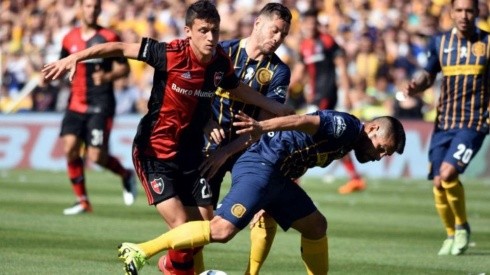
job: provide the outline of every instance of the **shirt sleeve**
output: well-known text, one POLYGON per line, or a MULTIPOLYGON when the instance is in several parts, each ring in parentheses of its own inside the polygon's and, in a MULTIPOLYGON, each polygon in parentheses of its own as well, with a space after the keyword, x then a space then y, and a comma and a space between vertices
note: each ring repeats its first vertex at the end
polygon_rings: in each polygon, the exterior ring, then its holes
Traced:
POLYGON ((290 70, 286 65, 282 64, 280 68, 276 69, 271 82, 266 93, 266 97, 272 98, 280 103, 285 103, 288 87, 290 83, 291 74, 290 70))
POLYGON ((159 42, 153 39, 145 37, 142 40, 140 48, 138 55, 138 60, 143 61, 153 67, 157 70, 164 71, 166 70, 166 42, 159 42))
POLYGON ((226 70, 224 73, 223 78, 219 85, 222 88, 226 90, 230 90, 234 89, 238 87, 240 82, 239 78, 236 76, 234 68, 230 59, 226 54, 225 56, 223 49, 220 49, 221 55, 222 53, 222 57, 225 61, 226 65, 226 70))
POLYGON ((439 60, 438 52, 437 47, 439 39, 440 41, 440 36, 438 36, 431 38, 428 45, 427 56, 427 64, 424 69, 431 74, 436 74, 441 71, 441 68, 439 60))
POLYGON ((323 110, 313 113, 320 116, 320 124, 319 129, 315 135, 316 136, 321 138, 325 138, 334 142, 339 142, 339 144, 349 144, 357 139, 359 135, 360 130, 362 126, 361 122, 356 118, 346 113, 339 112, 327 110, 323 110))

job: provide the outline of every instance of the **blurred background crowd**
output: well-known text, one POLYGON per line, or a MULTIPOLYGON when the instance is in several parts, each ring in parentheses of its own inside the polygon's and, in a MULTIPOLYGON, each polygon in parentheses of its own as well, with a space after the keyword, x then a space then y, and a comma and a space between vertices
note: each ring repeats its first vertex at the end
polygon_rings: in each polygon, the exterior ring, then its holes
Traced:
MULTIPOLYGON (((434 108, 438 93, 438 83, 418 98, 401 100, 395 94, 427 62, 425 53, 428 39, 437 32, 450 30, 452 26, 450 15, 450 0, 326 0, 322 1, 306 0, 282 0, 293 12, 293 21, 289 35, 276 53, 292 68, 298 59, 298 47, 302 37, 300 15, 311 7, 319 10, 318 19, 320 29, 332 35, 345 51, 347 59, 350 87, 348 91, 340 90, 338 109, 349 111, 364 119, 382 115, 393 115, 400 118, 433 120, 434 108)), ((53 82, 45 86, 39 85, 39 74, 43 65, 59 58, 62 38, 77 22, 78 0, 1 0, 0 15, 0 64, 1 72, 0 109, 3 113, 22 112, 64 112, 69 94, 69 83, 65 80, 53 82)), ((102 11, 98 24, 117 30, 124 42, 138 42, 143 37, 152 37, 161 41, 169 41, 183 36, 185 10, 193 0, 103 0, 102 11)), ((130 61, 131 72, 128 78, 117 80, 115 84, 117 107, 116 114, 145 113, 152 82, 153 70, 142 62, 130 61)), ((256 13, 267 1, 255 0, 216 0, 216 4, 221 16, 221 40, 249 36, 256 13)), ((309 87, 300 84, 290 87, 288 102, 301 111, 307 108, 304 95, 309 87)), ((477 25, 483 29, 490 32, 489 0, 480 0, 480 13, 477 25)))

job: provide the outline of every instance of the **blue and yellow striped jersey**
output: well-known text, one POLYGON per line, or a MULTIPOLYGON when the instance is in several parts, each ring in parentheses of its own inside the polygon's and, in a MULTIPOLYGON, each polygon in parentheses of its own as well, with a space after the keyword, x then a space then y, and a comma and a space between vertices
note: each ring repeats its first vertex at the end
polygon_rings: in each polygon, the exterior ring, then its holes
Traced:
MULTIPOLYGON (((250 59, 246 52, 245 47, 248 39, 236 39, 220 42, 220 43, 225 52, 230 56, 235 69, 235 73, 244 84, 248 85, 265 96, 276 100, 281 103, 285 102, 291 74, 289 67, 275 54, 270 55, 259 61, 250 59)), ((237 138, 238 136, 232 125, 234 119, 234 115, 240 110, 252 117, 257 119, 260 109, 254 105, 245 104, 240 99, 235 97, 228 91, 222 89, 218 89, 212 103, 212 110, 214 118, 225 131, 227 137, 220 145, 225 145, 237 138)), ((207 142, 205 150, 213 149, 216 145, 207 142)))
POLYGON ((281 131, 271 132, 262 135, 260 140, 247 150, 260 154, 266 160, 277 167, 283 175, 292 178, 298 178, 304 174, 309 168, 316 167, 326 167, 333 161, 341 158, 350 152, 360 137, 363 130, 363 125, 360 120, 350 114, 331 110, 319 110, 310 115, 320 115, 320 125, 318 130, 313 136, 300 131, 281 131))
POLYGON ((436 126, 443 130, 463 128, 470 128, 482 132, 488 133, 489 129, 488 120, 489 115, 490 51, 489 34, 478 28, 471 39, 462 38, 458 37, 456 28, 434 37, 429 44, 428 63, 425 69, 428 73, 435 74, 442 72, 442 82, 441 91, 437 107, 437 113, 436 126))

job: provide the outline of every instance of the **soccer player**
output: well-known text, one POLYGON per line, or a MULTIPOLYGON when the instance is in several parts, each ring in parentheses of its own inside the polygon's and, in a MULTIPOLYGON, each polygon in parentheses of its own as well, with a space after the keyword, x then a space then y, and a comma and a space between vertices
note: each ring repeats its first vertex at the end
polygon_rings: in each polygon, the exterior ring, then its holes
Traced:
MULTIPOLYGON (((280 60, 278 56, 274 53, 288 35, 292 17, 290 10, 282 4, 276 3, 268 3, 262 8, 254 22, 251 34, 247 38, 224 41, 220 43, 224 50, 231 57, 236 74, 244 84, 248 85, 258 92, 281 103, 284 103, 291 75, 289 67, 280 60)), ((234 164, 240 155, 250 143, 247 136, 236 134, 236 129, 233 125, 234 115, 241 111, 254 118, 260 120, 272 117, 271 114, 252 105, 246 104, 241 100, 233 96, 227 90, 219 90, 213 101, 213 119, 223 131, 212 131, 204 137, 208 139, 203 152, 208 156, 201 166, 203 175, 209 178, 208 182, 211 187, 214 207, 216 207, 219 197, 221 184, 226 173, 231 171, 234 164), (214 138, 208 138, 213 136, 218 142, 213 142, 214 138)), ((257 274, 271 247, 277 228, 275 221, 266 214, 258 222, 254 223, 251 232, 251 249, 247 274, 257 274)))
MULTIPOLYGON (((202 149, 204 145, 203 128, 211 116, 211 101, 218 86, 229 91, 231 95, 239 97, 246 103, 254 104, 274 114, 282 115, 294 113, 292 108, 265 97, 239 81, 235 74, 230 58, 218 44, 220 17, 214 5, 208 0, 199 0, 188 7, 185 18, 186 25, 184 29, 187 38, 160 43, 150 38, 144 38, 141 43, 105 43, 71 55, 64 59, 45 66, 43 72, 48 79, 55 79, 68 71, 73 75, 78 62, 89 59, 112 56, 121 56, 145 62, 154 68, 153 85, 148 105, 149 111, 141 120, 134 140, 133 153, 133 160, 137 173, 146 193, 149 205, 154 205, 160 215, 171 229, 190 220, 210 219, 213 215, 212 200, 209 185, 205 179, 200 176, 199 165, 203 159, 202 149)), ((174 265, 178 265, 183 274, 194 273, 193 254, 200 250, 170 250, 167 255, 174 265)), ((155 243, 148 242, 145 247, 150 251, 154 250, 155 243)))
MULTIPOLYGON (((62 122, 60 135, 62 139, 64 152, 67 160, 68 174, 74 192, 78 201, 71 207, 64 209, 63 213, 68 216, 92 211, 85 184, 83 153, 90 160, 120 176, 123 184, 123 197, 125 205, 132 205, 135 199, 137 189, 133 171, 123 167, 118 159, 109 154, 109 138, 115 113, 114 80, 122 77, 126 77, 129 72, 128 61, 124 58, 100 58, 86 61, 77 65, 77 72, 73 77, 71 88, 71 93, 65 114, 62 122)), ((101 11, 101 0, 80 0, 80 26, 72 29, 64 38, 62 44, 61 58, 80 51, 94 45, 109 42, 121 41, 114 31, 97 25, 97 19, 101 11)))
MULTIPOLYGON (((338 99, 338 93, 337 78, 344 92, 349 92, 349 81, 347 73, 347 63, 344 50, 338 45, 332 36, 319 30, 318 11, 314 9, 310 9, 302 14, 302 26, 303 38, 301 41, 299 50, 300 60, 296 64, 293 71, 291 81, 292 86, 299 81, 309 80, 308 85, 308 90, 306 94, 306 101, 310 106, 320 110, 327 109, 335 109, 338 99), (307 74, 308 78, 304 78, 307 74), (303 73, 306 71, 308 74, 303 73)), ((366 188, 366 184, 357 171, 351 157, 348 153, 341 161, 349 176, 350 180, 338 189, 339 194, 348 194, 357 191, 361 191, 366 188)))
POLYGON ((350 114, 329 110, 321 110, 311 114, 278 117, 258 122, 242 113, 236 115, 241 121, 234 124, 244 128, 238 133, 244 133, 252 139, 256 138, 262 134, 259 141, 251 146, 242 154, 233 167, 231 188, 211 221, 195 221, 186 223, 150 241, 155 245, 149 250, 147 244, 122 243, 119 247, 119 257, 123 262, 127 274, 137 274, 149 258, 159 251, 169 249, 180 249, 198 247, 214 242, 227 242, 249 223, 257 211, 263 209, 276 220, 285 231, 292 227, 301 233, 301 255, 308 274, 326 274, 328 270, 328 261, 327 220, 318 210, 311 199, 299 185, 292 180, 301 176, 310 168, 316 166, 325 167, 353 150, 359 162, 377 161, 396 152, 402 154, 405 144, 405 134, 402 124, 393 117, 379 117, 363 124, 360 120, 350 114))
POLYGON ((470 226, 467 219, 464 189, 459 175, 463 173, 470 162, 479 150, 489 130, 488 117, 489 119, 490 49, 489 34, 475 27, 475 19, 478 15, 478 0, 452 0, 450 14, 455 26, 452 30, 435 36, 431 41, 428 53, 428 63, 424 71, 410 82, 404 91, 408 95, 413 95, 424 91, 433 84, 437 74, 441 71, 443 76, 440 97, 438 102, 435 128, 432 134, 429 152, 430 169, 428 178, 433 181, 433 192, 436 209, 446 230, 447 237, 438 253, 440 255, 461 255, 468 247, 470 236, 470 226))

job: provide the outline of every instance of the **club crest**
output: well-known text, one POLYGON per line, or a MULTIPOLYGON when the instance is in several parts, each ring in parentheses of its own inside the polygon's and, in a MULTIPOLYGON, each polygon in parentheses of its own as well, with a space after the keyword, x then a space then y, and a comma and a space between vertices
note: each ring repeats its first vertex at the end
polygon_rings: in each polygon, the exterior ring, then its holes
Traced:
POLYGON ((161 194, 163 193, 164 187, 164 182, 162 178, 158 178, 151 181, 150 184, 154 192, 160 195, 161 194))
POLYGON ((214 77, 214 83, 215 87, 218 87, 221 82, 222 79, 224 74, 223 72, 215 72, 214 77))

